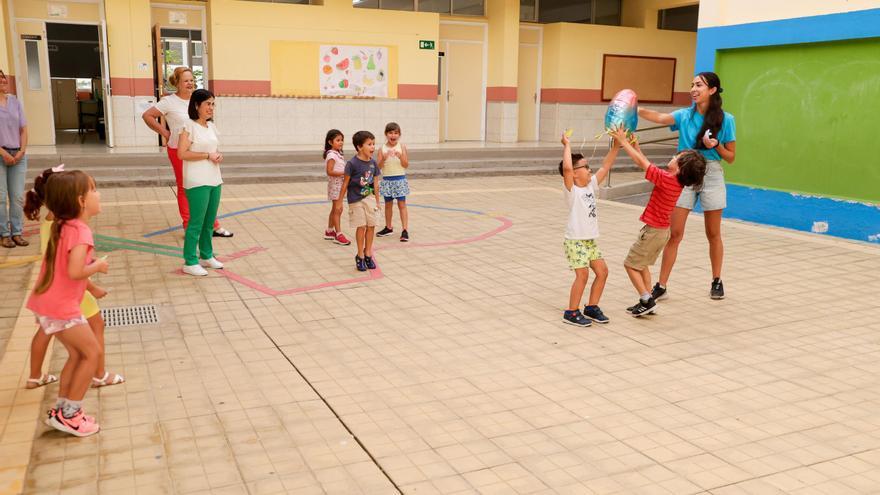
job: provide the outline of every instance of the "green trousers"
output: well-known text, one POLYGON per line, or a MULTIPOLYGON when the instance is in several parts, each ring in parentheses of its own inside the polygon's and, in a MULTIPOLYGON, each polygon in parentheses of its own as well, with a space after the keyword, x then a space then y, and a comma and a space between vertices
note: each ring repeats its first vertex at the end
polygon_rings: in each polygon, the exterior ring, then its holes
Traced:
POLYGON ((212 243, 214 222, 216 218, 221 196, 221 185, 216 186, 202 186, 186 189, 185 193, 189 204, 190 218, 185 232, 184 253, 185 265, 189 266, 198 264, 199 259, 209 259, 214 256, 212 243))

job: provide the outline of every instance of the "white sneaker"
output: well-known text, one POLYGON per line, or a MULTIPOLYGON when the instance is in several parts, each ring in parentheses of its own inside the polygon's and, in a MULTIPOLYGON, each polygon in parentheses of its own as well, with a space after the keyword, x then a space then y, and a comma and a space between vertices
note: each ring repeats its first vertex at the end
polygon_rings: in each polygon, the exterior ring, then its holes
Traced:
POLYGON ((203 267, 214 269, 223 269, 225 265, 214 257, 211 258, 204 260, 199 260, 199 264, 203 267))
POLYGON ((183 268, 183 272, 190 275, 195 276, 207 276, 208 272, 202 266, 198 265, 185 265, 183 268))

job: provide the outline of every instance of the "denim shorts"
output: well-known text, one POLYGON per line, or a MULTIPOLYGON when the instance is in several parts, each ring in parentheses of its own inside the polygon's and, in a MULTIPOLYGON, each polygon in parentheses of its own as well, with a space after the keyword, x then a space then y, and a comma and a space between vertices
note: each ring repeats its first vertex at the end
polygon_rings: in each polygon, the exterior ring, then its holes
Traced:
POLYGON ((723 169, 720 161, 712 160, 707 162, 707 167, 702 188, 698 191, 694 191, 693 187, 684 187, 680 196, 676 204, 677 207, 693 210, 696 205, 696 201, 699 200, 703 211, 721 210, 726 208, 726 188, 723 169))

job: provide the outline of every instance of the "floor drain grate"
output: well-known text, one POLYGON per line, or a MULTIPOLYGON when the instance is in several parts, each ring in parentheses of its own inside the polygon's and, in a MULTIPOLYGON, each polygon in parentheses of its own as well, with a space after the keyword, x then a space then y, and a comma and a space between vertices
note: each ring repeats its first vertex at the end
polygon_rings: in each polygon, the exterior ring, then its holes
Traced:
POLYGON ((116 327, 155 324, 159 322, 156 305, 136 305, 132 306, 127 306, 107 308, 100 310, 105 321, 106 327, 116 327))

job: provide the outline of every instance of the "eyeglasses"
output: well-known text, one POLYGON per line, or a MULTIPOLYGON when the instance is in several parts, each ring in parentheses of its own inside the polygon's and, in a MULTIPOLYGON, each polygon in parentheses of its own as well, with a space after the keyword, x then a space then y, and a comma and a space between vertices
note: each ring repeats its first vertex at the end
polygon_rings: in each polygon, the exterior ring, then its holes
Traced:
POLYGON ((578 165, 573 167, 572 169, 575 170, 582 168, 588 168, 588 165, 584 164, 585 165, 578 165))

